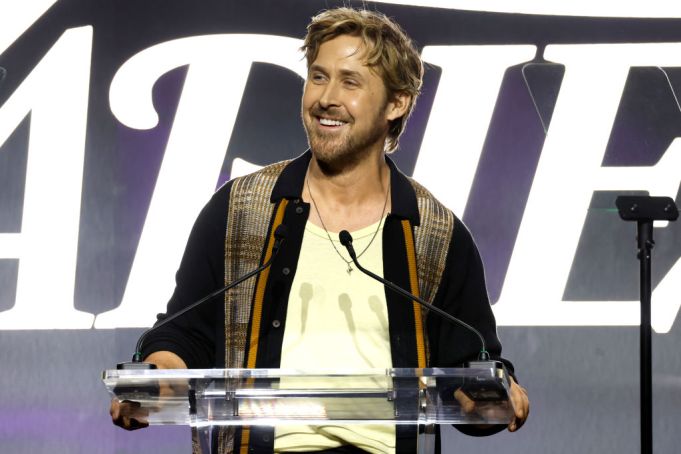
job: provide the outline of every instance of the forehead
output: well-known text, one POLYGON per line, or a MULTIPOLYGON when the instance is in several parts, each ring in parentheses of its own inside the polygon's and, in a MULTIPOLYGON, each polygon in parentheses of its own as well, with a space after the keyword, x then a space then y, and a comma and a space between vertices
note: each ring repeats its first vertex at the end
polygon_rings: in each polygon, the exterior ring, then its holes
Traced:
POLYGON ((355 69, 362 67, 369 69, 365 59, 366 50, 366 46, 361 37, 349 35, 341 35, 321 43, 315 59, 311 65, 321 66, 325 67, 329 66, 336 67, 351 66, 355 69))

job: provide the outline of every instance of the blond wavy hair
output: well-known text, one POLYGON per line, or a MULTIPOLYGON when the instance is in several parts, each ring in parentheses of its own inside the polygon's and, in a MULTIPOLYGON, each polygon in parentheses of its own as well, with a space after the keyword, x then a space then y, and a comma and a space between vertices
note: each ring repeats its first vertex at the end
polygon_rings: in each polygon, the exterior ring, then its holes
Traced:
POLYGON ((308 26, 307 31, 301 51, 304 52, 308 68, 316 58, 321 44, 342 35, 356 36, 361 38, 366 48, 364 57, 366 64, 377 72, 384 82, 389 100, 399 94, 405 93, 411 96, 407 111, 403 116, 392 121, 390 125, 385 147, 387 152, 393 152, 398 146, 400 136, 412 111, 422 86, 423 66, 420 56, 412 42, 400 26, 383 14, 379 12, 343 7, 324 11, 314 17, 308 26))

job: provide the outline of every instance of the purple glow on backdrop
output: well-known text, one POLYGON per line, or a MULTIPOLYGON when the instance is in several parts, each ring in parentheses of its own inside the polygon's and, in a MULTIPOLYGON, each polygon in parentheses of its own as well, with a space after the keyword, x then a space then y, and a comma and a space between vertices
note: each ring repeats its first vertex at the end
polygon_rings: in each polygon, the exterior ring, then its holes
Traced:
POLYGON ((143 131, 131 129, 117 122, 116 151, 120 154, 119 160, 121 167, 121 177, 125 195, 120 201, 120 212, 128 216, 132 232, 141 233, 171 130, 173 125, 174 116, 178 105, 187 70, 186 66, 171 71, 161 77, 154 86, 153 93, 153 103, 159 117, 159 123, 155 128, 143 131))
POLYGON ((116 452, 162 452, 185 445, 189 448, 189 428, 180 426, 156 427, 134 432, 128 432, 118 428, 112 428, 111 422, 104 418, 106 412, 104 408, 99 421, 93 421, 91 415, 84 412, 74 404, 74 407, 57 409, 41 408, 22 409, 4 407, 0 416, 0 435, 4 446, 9 446, 13 440, 23 444, 28 440, 33 440, 41 446, 61 447, 67 451, 58 450, 55 452, 73 452, 74 440, 77 440, 78 452, 102 452, 105 446, 113 444, 116 452), (87 433, 83 431, 87 426, 87 433))
POLYGON ((507 71, 491 121, 490 126, 468 201, 464 219, 474 236, 485 265, 488 291, 492 302, 496 302, 499 298, 534 176, 545 138, 543 127, 518 66, 507 71))
MULTIPOLYGON (((627 80, 602 162, 603 166, 651 166, 656 164, 676 137, 681 136, 681 116, 673 88, 663 71, 659 68, 631 68, 627 80)), ((672 75, 674 68, 664 69, 672 75)))

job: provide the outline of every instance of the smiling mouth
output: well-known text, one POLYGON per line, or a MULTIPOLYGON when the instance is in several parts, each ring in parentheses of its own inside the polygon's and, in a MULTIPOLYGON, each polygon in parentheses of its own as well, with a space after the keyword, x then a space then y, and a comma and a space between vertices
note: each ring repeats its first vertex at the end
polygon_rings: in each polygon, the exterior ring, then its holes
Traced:
POLYGON ((347 124, 347 122, 321 117, 317 117, 318 122, 323 126, 334 127, 338 127, 347 124))

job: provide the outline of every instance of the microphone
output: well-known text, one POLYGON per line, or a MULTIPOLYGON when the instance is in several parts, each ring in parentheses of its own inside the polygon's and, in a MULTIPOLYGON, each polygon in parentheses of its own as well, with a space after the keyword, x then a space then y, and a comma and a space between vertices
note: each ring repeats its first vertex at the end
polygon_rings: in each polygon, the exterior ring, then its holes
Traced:
POLYGON ((136 349, 131 362, 119 363, 116 369, 154 369, 157 367, 153 364, 147 363, 141 361, 141 352, 144 341, 149 334, 199 306, 205 302, 223 293, 255 275, 260 273, 270 266, 280 250, 287 234, 287 227, 281 223, 276 229, 274 233, 275 240, 270 258, 259 267, 244 275, 220 289, 216 290, 167 318, 157 325, 146 330, 140 337, 136 345, 136 349))
POLYGON ((402 288, 364 268, 359 264, 352 242, 353 240, 351 235, 348 231, 344 230, 339 233, 339 239, 341 243, 347 250, 356 267, 365 274, 380 282, 395 292, 407 298, 416 302, 439 315, 450 322, 465 328, 472 332, 479 338, 482 348, 478 355, 478 361, 490 361, 490 356, 486 349, 486 344, 484 339, 480 332, 473 327, 439 308, 408 292, 402 288))

